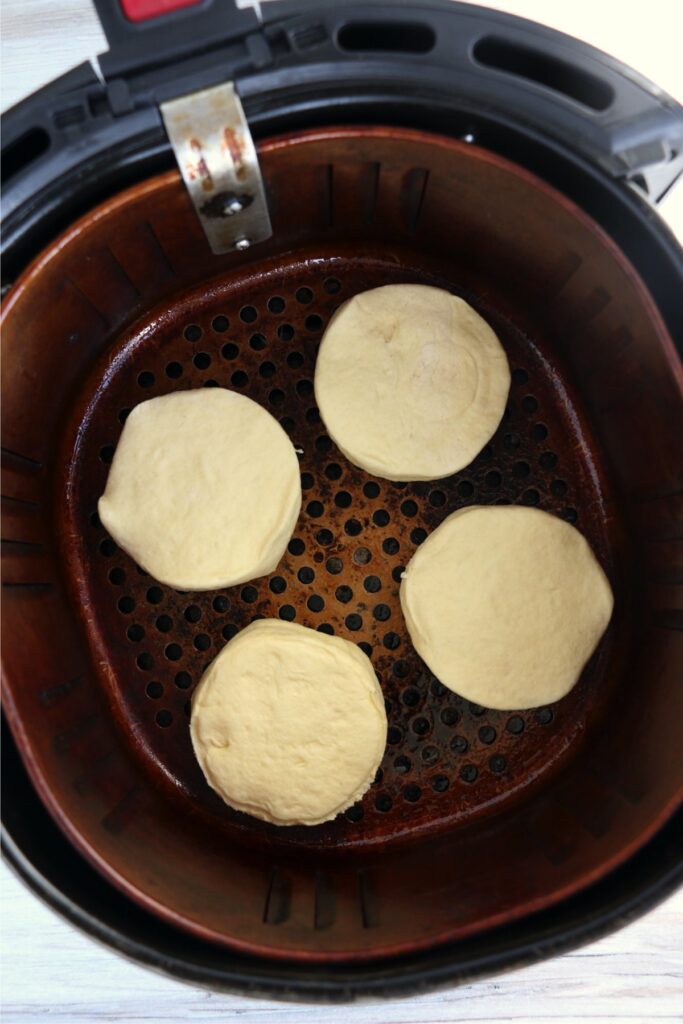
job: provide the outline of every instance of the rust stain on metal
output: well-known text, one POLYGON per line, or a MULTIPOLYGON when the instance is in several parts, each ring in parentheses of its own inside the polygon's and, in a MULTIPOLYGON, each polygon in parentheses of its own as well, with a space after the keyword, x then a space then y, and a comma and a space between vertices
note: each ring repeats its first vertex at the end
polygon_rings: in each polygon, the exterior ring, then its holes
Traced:
POLYGON ((212 177, 202 151, 202 145, 200 141, 194 137, 189 140, 189 147, 198 154, 196 162, 186 162, 187 180, 194 181, 200 178, 203 190, 209 192, 213 190, 214 186, 212 177))
POLYGON ((234 166, 235 174, 238 180, 243 180, 246 176, 247 171, 244 161, 244 141, 242 135, 231 128, 225 127, 223 134, 223 150, 228 152, 233 162, 234 166))

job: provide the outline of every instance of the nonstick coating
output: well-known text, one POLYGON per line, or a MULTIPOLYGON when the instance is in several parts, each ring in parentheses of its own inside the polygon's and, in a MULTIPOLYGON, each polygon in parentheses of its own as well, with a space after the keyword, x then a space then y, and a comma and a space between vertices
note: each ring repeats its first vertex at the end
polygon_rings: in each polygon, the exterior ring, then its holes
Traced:
POLYGON ((212 257, 176 173, 164 175, 124 193, 78 223, 37 261, 15 288, 4 319, 5 704, 13 733, 39 793, 68 837, 118 887, 166 920, 235 949, 285 960, 366 960, 459 940, 567 898, 629 857, 668 819, 680 797, 680 580, 669 559, 678 544, 680 453, 683 407, 671 341, 644 286, 622 254, 585 215, 539 180, 478 147, 405 130, 358 128, 305 133, 265 143, 260 153, 275 230, 272 241, 245 256, 212 257), (615 614, 606 636, 573 693, 552 707, 504 714, 469 704, 445 689, 412 651, 398 603, 399 572, 430 530, 457 507, 499 502, 535 505, 574 523, 588 537, 616 592, 615 614), (108 537, 97 518, 96 505, 128 410, 151 396, 201 386, 223 386, 248 394, 275 414, 301 452, 303 510, 291 545, 274 574, 236 589, 182 594, 147 577, 108 537), (354 639, 369 652, 385 693, 391 732, 383 765, 365 799, 334 822, 313 828, 278 829, 229 810, 206 785, 192 756, 188 732, 189 699, 205 666, 240 628, 259 616, 278 616, 354 639), (472 465, 447 480, 398 486, 369 476, 349 465, 326 434, 312 396, 315 356, 323 329, 339 302, 371 286, 410 281, 438 284, 469 300, 497 331, 510 360, 513 387, 501 427, 472 465))

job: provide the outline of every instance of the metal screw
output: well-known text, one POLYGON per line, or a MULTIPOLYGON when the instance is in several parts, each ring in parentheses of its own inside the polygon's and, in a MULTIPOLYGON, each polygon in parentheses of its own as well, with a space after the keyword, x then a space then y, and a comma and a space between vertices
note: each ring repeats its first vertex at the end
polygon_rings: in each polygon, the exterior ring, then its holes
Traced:
POLYGON ((474 143, 475 139, 474 135, 471 133, 466 133, 462 138, 466 143, 470 144, 474 143))
POLYGON ((223 211, 225 216, 232 216, 240 212, 244 209, 244 203, 237 197, 233 197, 225 203, 223 211))
POLYGON ((250 240, 246 238, 241 238, 235 241, 235 248, 239 251, 243 251, 249 248, 251 244, 250 240))

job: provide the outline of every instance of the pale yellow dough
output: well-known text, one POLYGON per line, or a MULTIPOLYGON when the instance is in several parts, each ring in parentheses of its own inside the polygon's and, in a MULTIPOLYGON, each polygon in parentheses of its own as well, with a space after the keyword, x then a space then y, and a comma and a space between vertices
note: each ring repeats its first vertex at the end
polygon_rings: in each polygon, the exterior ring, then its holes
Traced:
POLYGON ((453 513, 428 537, 407 565, 400 591, 401 604, 413 645, 434 674, 451 690, 484 707, 503 710, 530 708, 560 700, 573 687, 607 627, 614 603, 610 585, 586 540, 573 526, 541 510, 514 506, 486 507, 472 506, 453 513))
POLYGON ((451 474, 470 463, 493 435, 503 416, 510 385, 510 374, 506 355, 494 332, 467 302, 440 289, 420 284, 388 285, 359 294, 342 305, 327 326, 319 351, 315 374, 315 393, 321 416, 332 439, 351 462, 377 476, 396 481, 437 479, 451 474))
POLYGON ((382 692, 369 659, 352 642, 273 618, 255 621, 231 640, 207 669, 192 699, 191 734, 195 754, 210 786, 232 807, 278 825, 312 825, 327 821, 357 801, 370 786, 384 753, 387 723, 382 692))
POLYGON ((119 545, 157 580, 183 590, 207 590, 235 585, 271 572, 280 560, 293 531, 302 504, 298 459, 290 440, 275 419, 257 403, 234 392, 217 388, 183 391, 145 401, 131 411, 117 447, 105 489, 97 507, 101 521, 119 545))

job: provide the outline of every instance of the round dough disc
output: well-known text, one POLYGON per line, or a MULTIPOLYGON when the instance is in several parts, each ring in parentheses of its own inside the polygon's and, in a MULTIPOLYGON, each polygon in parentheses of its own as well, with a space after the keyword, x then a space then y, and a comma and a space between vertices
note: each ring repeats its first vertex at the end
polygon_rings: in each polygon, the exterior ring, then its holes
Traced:
POLYGON ((115 540, 153 577, 181 590, 206 590, 236 585, 273 571, 284 552, 301 509, 301 491, 298 459, 291 442, 276 420, 257 403, 235 392, 216 388, 179 392, 142 402, 130 412, 115 453, 106 486, 98 505, 99 518, 115 540))
POLYGON ((414 648, 444 685, 470 701, 492 709, 513 710, 535 707, 559 700, 573 687, 609 623, 614 602, 610 585, 585 538, 571 525, 541 510, 515 506, 487 507, 472 506, 453 513, 430 535, 409 562, 401 585, 400 600, 414 648))
POLYGON ((331 819, 358 800, 370 786, 383 755, 388 729, 382 692, 368 657, 349 641, 273 618, 255 621, 231 640, 208 668, 193 696, 191 734, 195 754, 210 786, 232 807, 278 825, 317 824, 331 819))
POLYGON ((426 480, 448 476, 470 463, 494 433, 502 418, 510 386, 510 373, 505 353, 493 330, 466 302, 441 289, 421 285, 407 284, 381 287, 359 294, 342 305, 330 322, 321 343, 315 371, 315 392, 320 414, 332 439, 351 462, 375 475, 395 481, 426 480))

